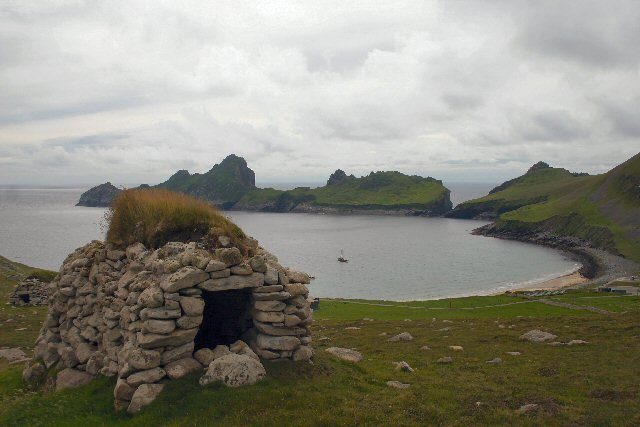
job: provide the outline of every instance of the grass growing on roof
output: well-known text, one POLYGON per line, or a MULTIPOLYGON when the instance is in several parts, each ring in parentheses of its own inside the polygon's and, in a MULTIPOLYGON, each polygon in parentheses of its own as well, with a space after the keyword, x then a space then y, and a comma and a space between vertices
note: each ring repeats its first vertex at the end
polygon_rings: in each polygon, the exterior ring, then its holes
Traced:
POLYGON ((136 242, 141 242, 148 247, 156 248, 172 240, 183 240, 203 236, 213 227, 219 228, 234 241, 244 238, 244 234, 241 229, 225 217, 212 205, 206 202, 184 194, 162 189, 133 189, 124 191, 115 199, 107 217, 109 226, 106 237, 108 242, 123 247, 136 242))

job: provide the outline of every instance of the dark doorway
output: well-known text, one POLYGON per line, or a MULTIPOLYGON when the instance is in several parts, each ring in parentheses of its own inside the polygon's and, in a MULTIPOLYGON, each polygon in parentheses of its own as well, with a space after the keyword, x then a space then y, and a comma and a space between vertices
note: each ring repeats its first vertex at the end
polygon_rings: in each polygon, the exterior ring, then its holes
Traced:
POLYGON ((253 325, 252 321, 250 291, 246 289, 232 290, 212 292, 204 291, 202 296, 205 302, 202 324, 195 338, 195 349, 206 348, 213 348, 218 345, 228 345, 238 340, 240 336, 250 329, 253 325))

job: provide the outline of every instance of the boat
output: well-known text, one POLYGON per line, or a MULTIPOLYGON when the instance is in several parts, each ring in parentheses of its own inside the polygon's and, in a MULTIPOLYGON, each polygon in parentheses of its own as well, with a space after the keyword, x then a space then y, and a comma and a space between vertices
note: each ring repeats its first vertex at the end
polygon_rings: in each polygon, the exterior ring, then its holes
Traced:
POLYGON ((343 251, 342 248, 340 252, 341 254, 339 258, 338 256, 338 261, 343 263, 347 263, 350 261, 344 257, 343 251))

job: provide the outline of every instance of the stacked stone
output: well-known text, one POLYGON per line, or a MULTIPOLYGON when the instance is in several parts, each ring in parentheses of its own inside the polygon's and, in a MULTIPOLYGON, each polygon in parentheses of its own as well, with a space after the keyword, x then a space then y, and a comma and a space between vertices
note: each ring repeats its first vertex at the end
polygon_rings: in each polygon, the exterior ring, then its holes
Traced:
MULTIPOLYGON (((77 250, 67 258, 54 282, 48 314, 36 344, 35 356, 47 370, 53 366, 64 369, 58 376, 57 389, 85 383, 95 375, 119 376, 114 392, 116 408, 137 412, 159 394, 167 380, 179 378, 203 366, 193 355, 195 345, 194 340, 203 321, 204 302, 203 291, 213 292, 225 290, 250 288, 253 309, 251 313, 254 326, 241 337, 246 345, 232 344, 244 355, 255 352, 260 357, 271 360, 308 360, 313 355, 309 327, 312 321, 312 313, 307 299, 309 279, 307 275, 280 266, 276 258, 252 241, 251 257, 244 257, 237 247, 222 247, 209 252, 199 243, 170 242, 158 250, 148 250, 140 243, 132 245, 124 251, 111 248, 97 240, 77 250)), ((26 368, 23 377, 29 382, 42 373, 42 366, 37 362, 26 368)), ((229 239, 220 239, 223 245, 229 245, 229 239)))
POLYGON ((260 357, 271 360, 292 358, 294 361, 307 360, 312 356, 311 339, 308 327, 312 324, 312 313, 308 299, 309 290, 306 285, 310 283, 310 279, 307 274, 287 269, 278 270, 274 265, 253 265, 253 267, 264 271, 264 285, 252 289, 253 309, 253 321, 257 334, 251 342, 252 348, 260 357))
POLYGON ((34 305, 34 306, 47 304, 50 291, 49 284, 41 281, 36 278, 28 278, 23 281, 18 283, 9 298, 10 304, 17 306, 34 305))

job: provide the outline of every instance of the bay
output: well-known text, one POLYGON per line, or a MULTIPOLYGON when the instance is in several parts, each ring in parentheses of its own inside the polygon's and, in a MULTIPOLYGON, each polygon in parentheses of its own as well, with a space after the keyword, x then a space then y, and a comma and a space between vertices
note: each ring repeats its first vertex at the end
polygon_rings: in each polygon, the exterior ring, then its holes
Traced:
MULTIPOLYGON (((264 247, 279 257, 283 265, 307 272, 316 277, 311 286, 313 296, 351 298, 384 299, 400 301, 495 293, 511 289, 523 284, 546 280, 575 270, 579 265, 558 251, 533 245, 471 235, 469 231, 485 223, 480 221, 411 217, 379 216, 345 216, 240 212, 226 212, 248 234, 257 238, 264 247), (349 260, 346 264, 337 261, 341 248, 349 260)), ((105 209, 74 206, 84 188, 0 188, 0 255, 30 265, 57 270, 67 254, 91 240, 104 238, 103 219, 105 209)))

